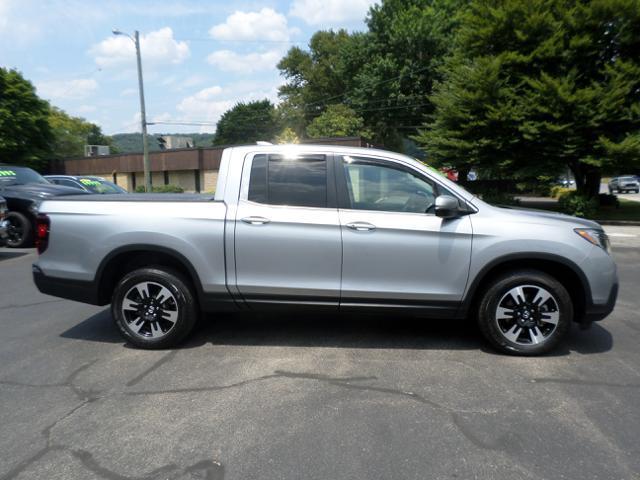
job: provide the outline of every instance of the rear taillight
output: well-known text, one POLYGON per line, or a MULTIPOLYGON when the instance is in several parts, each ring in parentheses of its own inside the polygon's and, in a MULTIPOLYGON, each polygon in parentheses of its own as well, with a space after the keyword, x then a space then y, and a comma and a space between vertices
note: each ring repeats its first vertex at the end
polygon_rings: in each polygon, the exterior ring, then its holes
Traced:
POLYGON ((48 245, 50 226, 50 220, 48 216, 44 214, 39 214, 36 219, 35 243, 38 253, 41 254, 47 249, 48 245))

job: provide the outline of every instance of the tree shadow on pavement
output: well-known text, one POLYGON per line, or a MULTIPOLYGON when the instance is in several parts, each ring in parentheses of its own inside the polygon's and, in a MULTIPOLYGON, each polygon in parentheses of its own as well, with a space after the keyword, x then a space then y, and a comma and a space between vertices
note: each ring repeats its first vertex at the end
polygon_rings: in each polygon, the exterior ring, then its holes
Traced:
MULTIPOLYGON (((205 344, 220 345, 346 348, 480 350, 489 353, 495 353, 483 339, 474 322, 466 320, 428 319, 396 315, 314 314, 289 314, 226 313, 204 315, 193 333, 180 349, 196 348, 205 344)), ((575 325, 567 342, 552 352, 550 356, 562 356, 571 353, 592 354, 606 352, 613 347, 613 338, 609 331, 595 323, 590 330, 582 331, 575 325)), ((110 343, 125 343, 112 321, 109 309, 105 309, 61 334, 63 338, 110 343)))

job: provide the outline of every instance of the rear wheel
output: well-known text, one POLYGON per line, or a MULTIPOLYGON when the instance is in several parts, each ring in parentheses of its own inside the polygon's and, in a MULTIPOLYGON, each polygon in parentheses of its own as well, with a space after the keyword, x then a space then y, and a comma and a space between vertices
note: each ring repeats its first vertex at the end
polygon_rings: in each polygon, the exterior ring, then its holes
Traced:
POLYGON ((177 345, 191 332, 197 320, 198 313, 195 300, 189 281, 176 271, 164 267, 141 268, 129 273, 118 282, 113 295, 111 307, 113 319, 121 333, 127 341, 140 348, 150 349, 169 348, 177 345))
POLYGON ((14 248, 23 248, 30 247, 33 242, 33 231, 32 224, 28 217, 19 212, 9 212, 6 217, 9 224, 7 231, 8 236, 7 241, 7 246, 14 248))
POLYGON ((478 318, 479 326, 486 339, 497 349, 505 353, 520 355, 537 355, 547 352, 555 347, 565 338, 568 333, 573 316, 573 306, 570 296, 562 284, 548 274, 536 271, 520 271, 506 274, 499 278, 485 292, 479 305, 478 318))

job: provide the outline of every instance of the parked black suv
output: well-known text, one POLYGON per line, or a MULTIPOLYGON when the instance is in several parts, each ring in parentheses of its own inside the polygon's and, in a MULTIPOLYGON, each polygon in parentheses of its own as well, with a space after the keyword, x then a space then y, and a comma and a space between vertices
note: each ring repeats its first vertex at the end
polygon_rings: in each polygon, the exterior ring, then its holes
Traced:
POLYGON ((6 244, 8 225, 8 223, 5 219, 7 213, 6 200, 2 197, 0 197, 0 248, 6 244))
POLYGON ((5 198, 9 212, 6 217, 8 223, 7 230, 8 237, 6 242, 7 246, 16 248, 32 246, 35 228, 35 222, 39 207, 42 201, 48 198, 56 196, 86 194, 82 191, 77 189, 52 184, 32 169, 25 167, 0 164, 0 196, 5 198))

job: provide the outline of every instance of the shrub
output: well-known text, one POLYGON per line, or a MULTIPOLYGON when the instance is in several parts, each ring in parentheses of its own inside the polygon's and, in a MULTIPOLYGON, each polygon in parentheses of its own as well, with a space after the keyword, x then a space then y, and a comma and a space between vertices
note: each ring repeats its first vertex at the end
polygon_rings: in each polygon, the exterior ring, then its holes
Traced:
POLYGON ((612 194, 600 194, 598 198, 599 204, 602 207, 614 207, 619 208, 620 204, 617 196, 612 194))
POLYGON ((550 196, 554 198, 559 198, 563 195, 573 191, 572 189, 564 187, 560 185, 556 185, 550 188, 550 196))
POLYGON ((521 202, 512 195, 508 193, 497 190, 488 190, 481 194, 482 200, 490 204, 497 205, 517 205, 521 202))
POLYGON ((520 182, 516 184, 516 188, 520 193, 525 194, 546 197, 550 196, 551 192, 552 186, 548 180, 544 179, 536 179, 534 180, 529 180, 520 182))
MULTIPOLYGON (((152 186, 152 193, 184 193, 184 189, 180 186, 176 185, 161 185, 159 186, 152 186)), ((135 190, 136 193, 145 193, 145 189, 144 185, 138 185, 135 190)))
POLYGON ((585 218, 592 218, 597 214, 598 208, 598 200, 595 198, 591 198, 578 194, 577 191, 570 191, 560 195, 558 203, 561 211, 570 215, 585 218))

